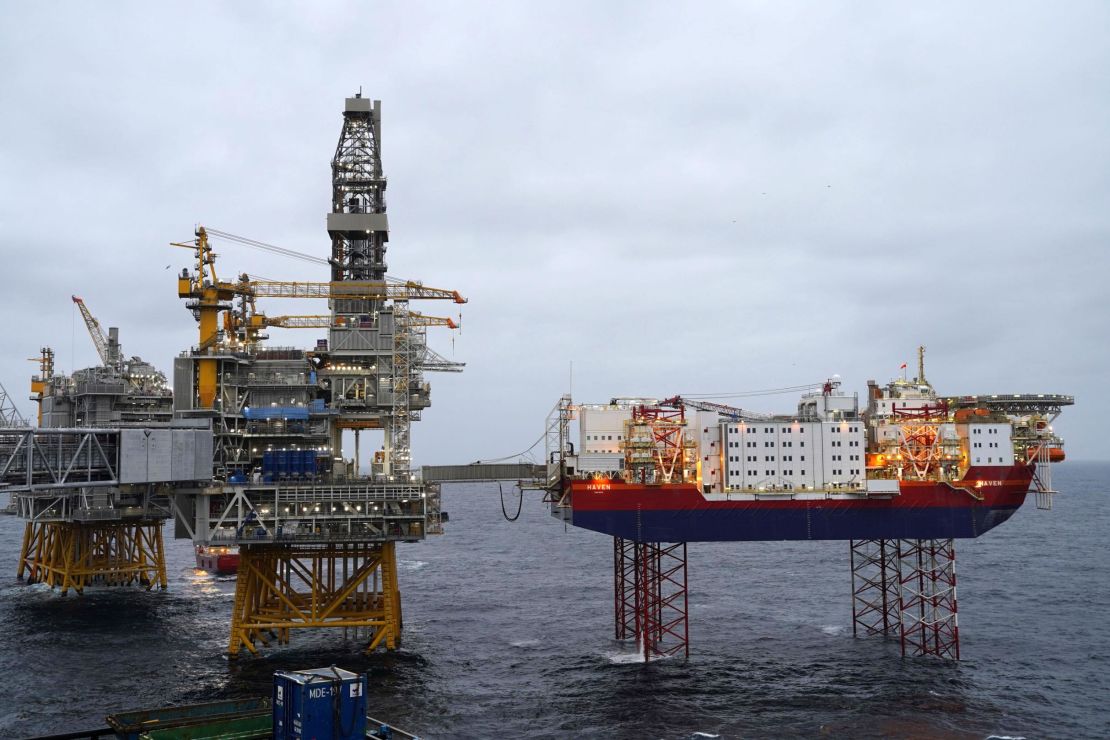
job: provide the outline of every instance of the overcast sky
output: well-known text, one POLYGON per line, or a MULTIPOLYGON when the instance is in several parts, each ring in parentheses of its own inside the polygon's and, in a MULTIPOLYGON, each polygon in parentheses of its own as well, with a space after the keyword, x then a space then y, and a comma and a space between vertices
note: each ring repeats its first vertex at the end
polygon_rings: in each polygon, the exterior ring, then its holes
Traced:
MULTIPOLYGON (((123 348, 169 371, 173 356, 196 340, 195 322, 176 296, 174 279, 191 255, 166 243, 190 238, 197 223, 325 257, 329 252, 330 167, 345 98, 358 90, 383 101, 383 161, 389 179, 390 271, 467 295, 461 335, 438 334, 432 346, 469 365, 464 375, 432 375, 433 403, 413 432, 415 462, 465 462, 518 452, 539 437, 547 411, 567 388, 573 360, 575 399, 600 402, 613 396, 735 392, 816 382, 838 372, 850 391, 890 378, 926 344, 928 377, 941 393, 1058 392, 1078 397, 1057 425, 1074 459, 1108 459, 1106 386, 1110 321, 1110 4, 1091 3, 773 3, 669 3, 134 3, 0 3, 0 307, 4 345, 0 379, 29 416, 28 381, 39 346, 53 346, 62 372, 96 363, 94 349, 69 298, 80 294, 104 325, 120 326, 123 348)), ((220 248, 220 271, 292 279, 327 279, 326 269, 226 244, 220 248)), ((309 301, 284 301, 263 306, 271 314, 319 312, 309 301)), ((753 409, 792 411, 797 397, 756 398, 753 409)), ((316 333, 275 331, 274 342, 309 346, 316 333)), ((426 313, 454 313, 457 306, 428 303, 426 313)))

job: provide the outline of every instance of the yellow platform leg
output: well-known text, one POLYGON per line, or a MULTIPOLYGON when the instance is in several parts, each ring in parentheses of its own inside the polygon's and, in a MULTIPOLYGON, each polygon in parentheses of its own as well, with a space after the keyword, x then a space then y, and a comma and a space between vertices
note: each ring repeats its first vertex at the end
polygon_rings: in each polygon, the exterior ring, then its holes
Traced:
POLYGON ((25 526, 17 572, 17 578, 22 581, 25 573, 28 569, 28 556, 32 549, 36 543, 36 530, 29 521, 25 526))
POLYGON ((116 586, 139 584, 149 589, 157 585, 165 590, 167 582, 161 520, 90 522, 30 522, 26 523, 17 576, 22 578, 25 572, 30 583, 43 582, 53 588, 60 588, 64 596, 71 588, 80 594, 88 584, 116 586))
POLYGON ((229 656, 236 657, 243 648, 257 655, 259 642, 265 645, 273 638, 279 644, 288 643, 291 630, 306 628, 344 628, 365 629, 369 632, 368 652, 380 646, 393 650, 399 645, 401 626, 400 594, 397 579, 395 543, 307 544, 303 545, 273 544, 245 545, 241 548, 228 651, 229 656))

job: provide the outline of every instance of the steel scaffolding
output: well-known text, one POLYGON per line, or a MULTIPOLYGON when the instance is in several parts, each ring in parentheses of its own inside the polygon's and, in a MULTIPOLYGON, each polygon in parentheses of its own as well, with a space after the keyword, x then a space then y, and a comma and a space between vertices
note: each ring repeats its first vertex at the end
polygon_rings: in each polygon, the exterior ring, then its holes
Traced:
POLYGON ((395 543, 350 542, 330 545, 251 545, 241 547, 238 577, 232 616, 229 656, 236 657, 243 647, 257 655, 257 644, 288 644, 291 629, 316 628, 361 628, 370 631, 366 652, 374 651, 379 645, 392 650, 399 646, 402 621, 395 549, 395 543))
POLYGON ((138 521, 86 522, 30 521, 26 523, 18 567, 17 577, 22 580, 26 576, 28 583, 44 583, 53 588, 60 588, 64 596, 71 587, 79 595, 87 585, 121 586, 138 584, 150 589, 157 586, 165 590, 167 583, 162 532, 163 520, 142 520, 138 521))
POLYGON ((889 634, 900 621, 899 612, 900 583, 897 577, 898 549, 895 541, 880 539, 878 540, 850 541, 850 551, 852 574, 853 635, 889 634))
POLYGON ((899 540, 899 564, 901 628, 902 655, 919 656, 927 655, 959 660, 954 539, 940 540, 899 540))
POLYGON ((614 538, 614 553, 615 637, 619 640, 636 638, 639 650, 646 661, 679 655, 689 656, 686 543, 653 543, 614 538))
POLYGON ((890 635, 897 629, 903 657, 929 656, 959 660, 959 650, 954 539, 902 540, 878 539, 850 542, 852 578, 853 634, 867 636, 877 634, 890 635))

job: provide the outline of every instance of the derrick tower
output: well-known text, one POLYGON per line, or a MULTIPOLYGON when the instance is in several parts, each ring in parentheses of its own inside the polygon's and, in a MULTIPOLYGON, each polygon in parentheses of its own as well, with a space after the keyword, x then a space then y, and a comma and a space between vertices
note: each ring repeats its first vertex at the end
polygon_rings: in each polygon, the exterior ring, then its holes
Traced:
POLYGON ((332 162, 332 211, 326 217, 331 246, 329 258, 299 256, 328 266, 328 282, 257 281, 244 274, 232 281, 219 280, 209 236, 234 236, 201 227, 189 247, 196 252, 195 271, 184 270, 178 278, 178 294, 194 312, 200 327, 198 342, 175 363, 175 403, 177 416, 210 420, 215 436, 214 480, 177 499, 179 535, 192 538, 199 548, 238 548, 238 575, 228 655, 257 651, 260 644, 287 642, 293 629, 333 627, 366 631, 367 649, 396 647, 400 642, 401 614, 395 543, 414 542, 439 531, 438 488, 418 480, 411 469, 410 426, 430 404, 430 386, 422 378, 425 371, 460 372, 464 364, 448 361, 427 347, 428 326, 458 327, 453 321, 411 312, 409 301, 431 299, 466 302, 458 293, 388 276, 385 255, 389 235, 381 157, 381 104, 358 95, 345 100, 341 133, 332 162), (330 307, 327 316, 266 316, 255 308, 261 298, 324 298, 330 307), (309 349, 268 346, 265 327, 325 328, 328 334, 309 349), (359 452, 362 434, 380 435, 381 444, 365 466, 359 452))
MULTIPOLYGON (((383 455, 379 456, 382 474, 389 480, 407 481, 411 467, 410 424, 429 403, 428 392, 421 387, 419 368, 413 353, 418 350, 419 340, 412 336, 407 299, 343 298, 331 300, 332 326, 329 331, 329 355, 343 371, 324 373, 332 383, 333 397, 345 413, 335 430, 379 428, 383 430, 383 455)), ((381 103, 357 96, 346 100, 341 133, 332 162, 332 211, 327 217, 327 228, 332 241, 331 272, 333 284, 383 283, 387 280, 386 245, 389 235, 385 196, 387 181, 383 173, 380 153, 381 135, 381 103)))

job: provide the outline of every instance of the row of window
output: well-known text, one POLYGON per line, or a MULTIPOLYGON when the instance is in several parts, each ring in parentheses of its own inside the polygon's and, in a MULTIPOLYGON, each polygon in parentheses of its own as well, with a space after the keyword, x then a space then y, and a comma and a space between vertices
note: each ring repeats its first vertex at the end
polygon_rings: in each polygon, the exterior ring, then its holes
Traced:
MULTIPOLYGON (((748 477, 754 477, 758 475, 758 470, 748 470, 744 471, 748 477)), ((741 471, 729 471, 729 478, 736 478, 741 476, 741 471)), ((772 476, 776 475, 776 471, 772 470, 764 470, 764 476, 772 476)), ((784 470, 781 474, 790 476, 794 475, 794 470, 784 470)), ((804 476, 806 472, 805 470, 801 470, 800 475, 804 476)))
MULTIPOLYGON (((757 468, 743 471, 730 471, 728 478, 736 478, 740 477, 742 472, 749 477, 756 477, 759 473, 757 468)), ((782 470, 780 474, 773 470, 764 470, 764 476, 770 476, 780 475, 783 476, 793 476, 795 472, 793 469, 782 470)), ((860 469, 848 469, 847 473, 842 469, 835 469, 830 472, 834 475, 859 475, 860 469)), ((802 476, 807 475, 804 469, 798 472, 802 476)))
MULTIPOLYGON (((858 482, 846 483, 841 482, 828 484, 828 487, 835 489, 858 489, 862 488, 862 484, 858 482)), ((755 484, 747 484, 746 486, 732 485, 727 486, 725 490, 732 491, 742 491, 740 490, 755 491, 757 489, 755 484)), ((788 482, 775 487, 784 490, 794 490, 794 485, 788 482)), ((807 484, 801 484, 797 489, 803 491, 807 490, 807 484)))
MULTIPOLYGON (((753 427, 744 428, 738 427, 732 427, 730 432, 734 434, 745 433, 750 434, 755 433, 759 433, 759 430, 753 427)), ((781 433, 792 433, 793 428, 789 426, 784 426, 777 429, 781 433)), ((855 426, 851 426, 847 428, 845 433, 855 433, 859 431, 859 427, 855 426)), ((769 434, 775 433, 776 428, 762 428, 762 433, 769 434)), ((833 433, 840 433, 843 429, 839 426, 831 426, 833 433)), ((798 433, 803 433, 806 429, 800 428, 798 433)))

